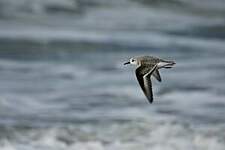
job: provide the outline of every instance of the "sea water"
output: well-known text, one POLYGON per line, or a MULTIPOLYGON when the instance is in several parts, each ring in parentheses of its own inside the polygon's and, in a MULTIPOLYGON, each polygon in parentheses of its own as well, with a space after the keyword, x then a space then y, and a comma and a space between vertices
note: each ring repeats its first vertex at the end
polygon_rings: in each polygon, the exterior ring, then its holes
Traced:
POLYGON ((86 1, 32 0, 28 1, 4 0, 1 3, 0 36, 0 150, 116 150, 144 150, 148 149, 155 150, 225 150, 225 144, 225 50, 224 1, 220 0, 211 1, 207 0, 186 0, 150 1, 122 0, 109 1, 103 0, 86 1), (141 55, 151 55, 170 60, 176 61, 175 68, 160 70, 162 80, 161 84, 152 77, 154 98, 153 104, 149 104, 136 80, 134 67, 122 65, 131 57, 141 55))

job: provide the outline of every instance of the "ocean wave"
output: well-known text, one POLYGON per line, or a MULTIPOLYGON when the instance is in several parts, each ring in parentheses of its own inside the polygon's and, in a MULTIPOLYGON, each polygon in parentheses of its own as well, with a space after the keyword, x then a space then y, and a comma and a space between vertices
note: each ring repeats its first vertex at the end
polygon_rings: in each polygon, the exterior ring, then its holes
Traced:
POLYGON ((223 52, 225 45, 223 40, 203 38, 199 38, 170 35, 154 32, 137 32, 124 32, 126 31, 120 32, 105 32, 74 30, 62 30, 60 31, 52 29, 51 30, 43 28, 41 29, 37 28, 29 29, 21 29, 20 30, 14 29, 4 30, 0 30, 0 37, 2 38, 20 40, 26 40, 22 42, 31 41, 40 42, 47 46, 49 44, 50 46, 52 41, 54 45, 54 41, 59 43, 65 41, 70 44, 74 43, 74 45, 78 43, 89 43, 97 44, 101 43, 102 44, 117 45, 135 47, 158 47, 163 48, 172 47, 176 48, 177 47, 184 47, 185 51, 188 47, 190 50, 193 49, 206 50, 210 51, 213 49, 220 52, 223 52))
POLYGON ((188 9, 193 11, 191 12, 197 12, 199 13, 207 9, 209 11, 220 12, 224 10, 224 1, 218 0, 217 1, 212 3, 210 0, 208 0, 203 4, 201 0, 166 0, 160 0, 162 1, 154 0, 149 1, 143 0, 139 1, 135 0, 117 0, 113 1, 101 0, 66 0, 62 1, 58 0, 22 0, 18 1, 14 0, 2 0, 1 3, 1 13, 4 14, 8 14, 10 13, 15 15, 16 13, 37 14, 44 14, 58 12, 73 13, 80 12, 81 9, 84 9, 88 7, 126 7, 132 5, 134 5, 134 3, 139 3, 144 5, 144 6, 164 8, 171 9, 177 8, 177 9, 181 8, 184 10, 188 9), (197 10, 201 10, 202 11, 197 11, 197 10), (11 12, 8 11, 10 10, 11 12))
POLYGON ((144 121, 124 123, 120 124, 116 123, 90 125, 86 124, 71 126, 66 126, 51 128, 15 128, 1 129, 5 135, 10 134, 8 138, 1 137, 0 142, 0 148, 5 150, 18 149, 39 149, 43 150, 52 149, 80 149, 84 150, 93 149, 100 150, 105 149, 109 150, 116 149, 147 149, 151 146, 151 149, 170 150, 175 148, 187 150, 194 149, 202 150, 207 149, 211 150, 212 149, 223 150, 225 146, 223 140, 224 136, 221 132, 225 128, 222 126, 207 127, 199 129, 186 124, 182 124, 167 120, 161 121, 150 118, 150 121, 144 121))
POLYGON ((54 12, 69 12, 73 12, 77 10, 77 5, 76 0, 66 0, 62 1, 58 0, 23 0, 19 1, 13 0, 2 0, 1 3, 1 11, 0 11, 2 16, 9 16, 7 17, 15 16, 16 14, 16 13, 29 15, 28 14, 30 13, 30 15, 33 14, 44 14, 54 12))
MULTIPOLYGON (((87 0, 83 1, 77 0, 67 0, 63 1, 55 0, 50 0, 46 1, 42 0, 23 0, 19 1, 13 0, 4 0, 2 3, 2 8, 1 10, 10 16, 18 16, 16 17, 5 17, 5 19, 1 19, 1 27, 3 27, 5 23, 10 26, 16 23, 16 27, 18 30, 18 24, 24 26, 28 24, 34 26, 46 26, 47 28, 51 27, 74 28, 88 30, 126 30, 134 30, 141 31, 146 30, 167 31, 168 33, 179 34, 188 34, 193 36, 191 28, 196 27, 194 35, 198 33, 198 35, 202 26, 206 28, 202 32, 208 29, 214 29, 210 26, 222 27, 224 22, 222 13, 215 10, 210 12, 213 15, 209 15, 207 11, 205 13, 198 13, 202 11, 197 8, 194 9, 196 13, 191 8, 183 11, 185 7, 182 6, 181 9, 175 9, 169 5, 177 2, 189 5, 189 1, 171 0, 159 1, 152 1, 149 3, 153 5, 140 5, 140 2, 135 0, 118 0, 111 2, 104 0, 97 0, 93 1, 87 0), (83 13, 79 16, 74 13, 72 15, 53 13, 50 15, 41 13, 42 11, 45 12, 48 7, 54 12, 60 11, 60 7, 65 10, 77 9, 83 13), (35 15, 31 12, 28 11, 25 15, 20 16, 20 11, 24 9, 30 9, 39 12, 39 15, 35 15), (157 3, 168 4, 168 8, 159 8, 154 6, 155 2, 157 3), (85 8, 90 5, 95 8, 85 8)), ((213 4, 222 7, 223 2, 217 0, 213 4)), ((201 4, 201 1, 191 1, 193 3, 201 4)), ((205 32, 201 35, 208 35, 205 32)), ((206 2, 211 4, 209 0, 206 2)))

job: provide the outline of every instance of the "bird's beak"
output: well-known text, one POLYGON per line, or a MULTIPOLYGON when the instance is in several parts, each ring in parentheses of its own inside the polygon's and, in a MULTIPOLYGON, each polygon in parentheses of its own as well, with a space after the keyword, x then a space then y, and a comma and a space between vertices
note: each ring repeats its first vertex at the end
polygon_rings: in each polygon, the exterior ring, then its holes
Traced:
POLYGON ((130 62, 125 62, 124 65, 130 64, 130 62))

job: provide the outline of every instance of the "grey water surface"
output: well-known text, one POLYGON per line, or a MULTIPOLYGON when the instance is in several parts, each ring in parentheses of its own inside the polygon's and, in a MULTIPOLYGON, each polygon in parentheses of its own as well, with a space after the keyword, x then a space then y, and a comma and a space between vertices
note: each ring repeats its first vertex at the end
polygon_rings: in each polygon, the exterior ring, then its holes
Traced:
POLYGON ((153 0, 117 0, 111 1, 99 0, 0 0, 0 150, 7 150, 138 150, 176 150, 225 150, 225 144, 225 18, 225 0, 165 0, 161 1, 153 0), (175 60, 177 64, 173 69, 161 70, 162 84, 153 79, 153 89, 155 100, 153 104, 148 103, 137 82, 134 71, 135 68, 123 65, 129 58, 138 55, 152 55, 171 60, 175 60))

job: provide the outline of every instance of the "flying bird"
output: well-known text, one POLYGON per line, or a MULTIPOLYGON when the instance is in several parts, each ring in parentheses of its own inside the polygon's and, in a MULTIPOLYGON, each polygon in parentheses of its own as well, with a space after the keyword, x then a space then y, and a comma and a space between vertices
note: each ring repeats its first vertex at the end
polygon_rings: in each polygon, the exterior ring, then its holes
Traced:
POLYGON ((173 67, 173 65, 177 64, 173 61, 169 61, 161 59, 156 57, 150 56, 142 56, 138 57, 135 57, 130 59, 128 62, 124 63, 124 65, 131 64, 136 66, 136 70, 135 71, 137 79, 140 85, 142 90, 150 103, 154 102, 153 101, 153 97, 152 86, 151 78, 152 74, 160 83, 162 80, 160 74, 159 69, 164 68, 168 69, 173 67))

